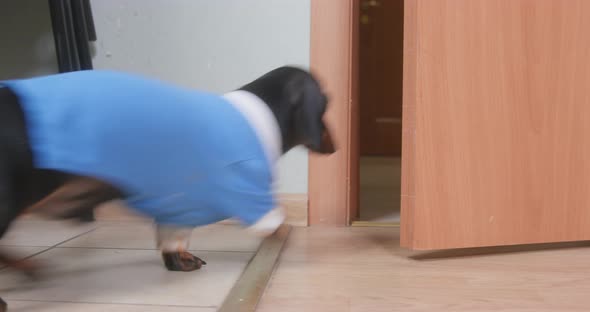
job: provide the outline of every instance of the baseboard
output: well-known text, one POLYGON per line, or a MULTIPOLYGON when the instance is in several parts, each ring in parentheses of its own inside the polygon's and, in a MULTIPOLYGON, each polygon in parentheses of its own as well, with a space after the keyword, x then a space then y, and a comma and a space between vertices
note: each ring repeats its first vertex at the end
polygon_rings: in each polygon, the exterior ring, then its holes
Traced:
MULTIPOLYGON (((286 224, 294 226, 303 227, 308 226, 308 198, 307 194, 279 194, 278 198, 281 205, 285 210, 287 215, 286 224)), ((101 206, 97 209, 95 215, 97 220, 102 221, 146 221, 150 220, 136 213, 124 206, 121 202, 115 201, 101 206)), ((235 224, 237 221, 229 220, 220 222, 223 224, 235 224)))
POLYGON ((287 216, 286 223, 293 226, 308 226, 308 194, 279 194, 278 198, 282 206, 286 211, 287 216))

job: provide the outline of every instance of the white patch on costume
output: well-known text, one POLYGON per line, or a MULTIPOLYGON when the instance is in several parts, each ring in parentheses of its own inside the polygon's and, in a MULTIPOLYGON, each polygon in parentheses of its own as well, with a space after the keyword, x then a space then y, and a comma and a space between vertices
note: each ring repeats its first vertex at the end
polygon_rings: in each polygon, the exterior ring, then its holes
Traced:
MULTIPOLYGON (((247 120, 250 125, 254 130, 264 150, 266 156, 271 167, 271 171, 273 176, 273 190, 276 186, 276 164, 282 154, 282 139, 279 125, 272 111, 264 101, 254 94, 250 92, 242 90, 238 90, 224 94, 224 98, 230 102, 247 120)), ((286 217, 284 210, 279 207, 270 211, 256 222, 256 223, 248 228, 248 230, 259 236, 265 237, 275 232, 281 224, 285 221, 286 217)))
POLYGON ((274 173, 274 168, 276 163, 282 154, 282 140, 280 128, 276 119, 273 113, 266 103, 252 93, 241 90, 225 93, 224 98, 230 102, 248 121, 250 125, 255 131, 257 136, 263 147, 265 153, 274 173))
POLYGON ((184 227, 180 227, 161 225, 157 225, 157 243, 158 249, 163 252, 173 252, 184 251, 188 250, 191 236, 193 228, 184 227))
POLYGON ((253 225, 247 229, 258 236, 265 237, 270 235, 274 233, 285 220, 286 216, 283 209, 279 207, 274 209, 270 211, 253 225))

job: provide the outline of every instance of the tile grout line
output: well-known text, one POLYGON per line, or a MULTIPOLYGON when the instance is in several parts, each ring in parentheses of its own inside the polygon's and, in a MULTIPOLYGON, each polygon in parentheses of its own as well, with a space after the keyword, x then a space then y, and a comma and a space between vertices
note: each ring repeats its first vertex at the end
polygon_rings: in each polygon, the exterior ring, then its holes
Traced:
MULTIPOLYGON (((159 251, 159 249, 153 248, 136 248, 114 247, 95 247, 73 246, 56 246, 53 248, 60 249, 81 249, 104 250, 122 250, 145 251, 159 251)), ((189 249, 187 251, 192 252, 196 252, 219 253, 255 253, 257 250, 248 251, 244 250, 240 251, 226 250, 213 250, 189 249)), ((11 246, 14 247, 19 247, 17 246, 11 246)))
POLYGON ((160 307, 167 307, 190 308, 201 308, 214 309, 218 307, 214 306, 210 306, 190 305, 177 305, 155 304, 128 303, 106 302, 100 302, 78 301, 56 300, 47 300, 25 299, 7 299, 8 301, 19 302, 28 302, 51 303, 59 303, 78 304, 101 305, 114 305, 137 306, 160 307))
POLYGON ((91 229, 83 233, 81 233, 63 241, 56 244, 50 247, 50 249, 52 249, 58 247, 58 246, 73 240, 85 235, 92 232, 96 231, 99 227, 99 226, 96 227, 91 229))
MULTIPOLYGON (((51 246, 43 246, 44 249, 38 252, 32 254, 21 259, 20 260, 20 261, 29 259, 36 256, 51 250, 62 244, 92 232, 98 229, 98 225, 97 227, 91 229, 87 231, 74 236, 67 239, 51 246)), ((0 267, 0 272, 2 272, 10 268, 7 266, 3 266, 5 267, 0 267)), ((29 246, 11 246, 14 247, 31 247, 29 246)))
MULTIPOLYGON (((58 248, 62 249, 71 248, 106 250, 110 249, 115 250, 125 250, 148 251, 152 250, 156 251, 160 251, 156 248, 141 248, 109 247, 100 247, 92 246, 94 247, 76 246, 59 246, 66 243, 81 236, 101 228, 120 225, 121 224, 100 224, 99 220, 97 226, 93 229, 87 232, 80 235, 64 241, 58 244, 51 247, 50 249, 54 248, 58 248)), ((188 251, 191 252, 197 252, 220 253, 256 253, 258 250, 221 250, 199 249, 193 249, 189 248, 188 251)), ((8 245, 3 245, 10 247, 46 247, 44 246, 30 246, 8 245)), ((236 226, 231 224, 217 224, 223 226, 236 226)))
POLYGON ((8 247, 9 248, 49 248, 50 246, 32 245, 22 245, 4 244, 0 244, 0 248, 8 247))

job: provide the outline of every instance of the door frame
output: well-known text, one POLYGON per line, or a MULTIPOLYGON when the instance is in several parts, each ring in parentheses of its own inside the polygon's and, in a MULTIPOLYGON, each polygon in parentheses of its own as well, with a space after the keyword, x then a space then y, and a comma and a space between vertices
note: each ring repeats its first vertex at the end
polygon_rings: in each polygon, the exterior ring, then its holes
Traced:
POLYGON ((317 76, 327 92, 330 99, 326 120, 339 151, 329 156, 309 154, 308 208, 309 225, 347 226, 358 217, 359 205, 359 151, 358 57, 358 26, 359 0, 311 0, 310 69, 317 76))

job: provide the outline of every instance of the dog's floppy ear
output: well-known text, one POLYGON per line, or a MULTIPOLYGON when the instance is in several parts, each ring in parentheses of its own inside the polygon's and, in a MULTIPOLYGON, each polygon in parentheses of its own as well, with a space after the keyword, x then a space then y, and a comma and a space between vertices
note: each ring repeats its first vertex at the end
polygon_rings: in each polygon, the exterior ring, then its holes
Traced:
POLYGON ((289 99, 290 105, 293 105, 294 115, 294 120, 299 137, 303 142, 301 143, 313 152, 328 154, 335 151, 331 135, 324 123, 323 118, 327 105, 328 99, 322 92, 317 82, 311 76, 300 76, 295 79, 288 85, 289 99))

